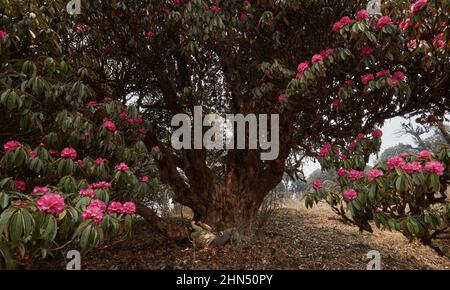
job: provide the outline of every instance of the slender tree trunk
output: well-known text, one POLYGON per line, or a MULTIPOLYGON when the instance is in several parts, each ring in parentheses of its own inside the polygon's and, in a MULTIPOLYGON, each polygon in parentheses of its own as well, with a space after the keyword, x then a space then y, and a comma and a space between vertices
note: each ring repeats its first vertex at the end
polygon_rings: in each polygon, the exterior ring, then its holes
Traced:
POLYGON ((450 136, 449 132, 448 132, 446 127, 442 122, 438 122, 437 125, 437 127, 442 135, 444 139, 447 143, 448 144, 450 145, 450 136))

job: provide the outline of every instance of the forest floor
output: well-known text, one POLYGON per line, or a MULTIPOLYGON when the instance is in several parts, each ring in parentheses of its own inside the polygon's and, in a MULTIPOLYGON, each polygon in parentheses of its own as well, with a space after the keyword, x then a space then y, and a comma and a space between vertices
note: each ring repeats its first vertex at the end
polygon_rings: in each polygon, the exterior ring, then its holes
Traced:
MULTIPOLYGON (((157 233, 151 230, 143 223, 138 224, 129 239, 102 247, 82 257, 82 269, 254 269, 366 269, 369 258, 365 257, 370 250, 380 251, 382 269, 450 269, 450 259, 438 255, 431 249, 415 241, 411 242, 398 233, 377 230, 372 234, 359 232, 357 228, 344 224, 336 219, 336 215, 325 204, 320 204, 311 209, 306 209, 302 202, 288 204, 276 210, 266 223, 259 238, 250 246, 239 248, 232 244, 216 249, 194 250, 192 244, 169 241, 157 233)), ((63 258, 36 264, 34 268, 65 269, 63 258)))

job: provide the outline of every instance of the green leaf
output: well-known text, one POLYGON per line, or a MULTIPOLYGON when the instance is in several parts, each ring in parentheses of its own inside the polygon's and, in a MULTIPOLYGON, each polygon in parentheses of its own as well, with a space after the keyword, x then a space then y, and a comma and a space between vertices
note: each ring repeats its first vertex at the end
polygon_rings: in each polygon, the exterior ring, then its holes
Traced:
POLYGON ((2 233, 3 232, 5 227, 7 226, 13 212, 13 210, 11 209, 9 209, 5 211, 0 215, 0 233, 2 233))
POLYGON ((7 193, 5 192, 0 192, 0 206, 3 210, 4 209, 8 206, 9 202, 9 197, 7 193))
POLYGON ((130 215, 126 215, 124 219, 124 226, 125 230, 127 233, 131 231, 132 223, 132 216, 130 215))
POLYGON ((16 211, 12 216, 9 225, 9 234, 10 240, 14 242, 19 241, 22 239, 24 231, 24 221, 22 213, 20 211, 16 211))
POLYGON ((0 253, 3 258, 3 259, 5 262, 6 268, 7 270, 11 270, 15 268, 15 264, 13 255, 11 250, 9 247, 9 245, 0 241, 0 253))

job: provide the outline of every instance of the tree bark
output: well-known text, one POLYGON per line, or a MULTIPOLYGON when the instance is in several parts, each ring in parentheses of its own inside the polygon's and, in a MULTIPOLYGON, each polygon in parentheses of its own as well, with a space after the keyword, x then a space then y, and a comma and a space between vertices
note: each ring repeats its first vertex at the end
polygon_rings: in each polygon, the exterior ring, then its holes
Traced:
POLYGON ((437 127, 442 135, 445 141, 450 145, 450 136, 449 131, 448 133, 446 126, 442 123, 444 122, 438 122, 437 125, 437 127))

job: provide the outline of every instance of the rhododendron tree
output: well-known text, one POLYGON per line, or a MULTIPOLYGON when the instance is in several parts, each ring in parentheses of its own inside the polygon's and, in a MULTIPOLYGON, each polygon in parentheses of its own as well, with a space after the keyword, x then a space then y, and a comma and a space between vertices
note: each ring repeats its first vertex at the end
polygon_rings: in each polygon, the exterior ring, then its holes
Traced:
MULTIPOLYGON (((368 1, 345 0, 333 1, 216 0, 132 1, 83 1, 82 14, 64 17, 65 1, 36 1, 46 7, 33 13, 46 15, 48 29, 38 28, 35 21, 20 22, 34 6, 15 11, 13 4, 2 8, 11 19, 1 20, 0 27, 6 33, 1 42, 2 62, 10 65, 2 73, 15 75, 2 83, 1 105, 4 110, 23 112, 23 121, 7 122, 2 142, 17 141, 25 144, 5 154, 5 164, 27 162, 30 150, 55 162, 57 176, 63 178, 82 168, 97 178, 88 182, 99 194, 98 198, 106 198, 110 193, 131 192, 131 186, 148 172, 136 173, 136 165, 141 158, 134 157, 137 148, 151 148, 161 181, 170 186, 174 193, 174 200, 193 209, 215 228, 238 227, 244 230, 249 229, 264 198, 281 180, 285 172, 301 178, 301 165, 307 157, 318 158, 327 164, 330 155, 339 156, 343 169, 362 171, 365 158, 357 158, 357 166, 347 166, 362 143, 372 144, 367 150, 379 148, 365 137, 386 119, 401 115, 417 115, 424 122, 441 120, 450 107, 449 88, 448 1, 431 0, 412 9, 410 0, 391 1, 382 7, 382 15, 370 16, 364 10, 368 1), (172 149, 170 142, 172 116, 182 113, 193 116, 194 106, 203 106, 203 112, 255 114, 280 114, 280 150, 276 160, 260 160, 261 150, 238 150, 172 149), (43 78, 50 72, 60 77, 50 79, 65 83, 50 94, 43 78), (61 157, 59 152, 66 147, 75 148, 78 160, 61 157), (19 138, 29 127, 41 128, 49 137, 34 132, 19 138), (32 102, 35 94, 44 101, 57 103, 51 107, 32 102), (115 169, 123 161, 131 170, 115 169), (31 103, 43 109, 25 111, 31 103), (52 134, 56 125, 62 137, 52 134), (75 142, 80 139, 96 149, 75 142), (107 158, 106 162, 95 163, 96 158, 107 158), (41 118, 55 121, 43 124, 41 118), (29 49, 41 51, 32 55, 29 49)), ((362 193, 359 188, 348 187, 348 198, 358 200, 362 193)), ((162 221, 147 211, 146 218, 160 227, 162 221)), ((69 176, 59 183, 63 186, 72 180, 69 176)), ((357 172, 354 182, 365 182, 357 172)), ((137 203, 137 211, 146 209, 137 203)), ((9 113, 0 116, 11 120, 9 113)), ((439 166, 428 166, 438 172, 439 166)), ((52 185, 46 182, 35 186, 52 185)), ((74 190, 88 189, 89 185, 74 190)))
POLYGON ((41 11, 37 6, 28 7, 25 2, 0 7, 1 19, 10 18, 6 22, 2 20, 0 26, 8 31, 7 37, 3 34, 0 45, 0 57, 2 65, 0 77, 0 240, 0 267, 12 268, 21 263, 23 257, 31 257, 31 261, 37 258, 55 254, 70 247, 88 251, 118 235, 125 235, 130 231, 133 217, 137 211, 135 203, 149 197, 158 187, 153 161, 158 154, 144 144, 141 131, 145 126, 136 107, 124 105, 120 102, 95 95, 94 90, 84 83, 89 73, 68 61, 61 53, 62 49, 55 31, 47 29, 57 17, 61 10, 41 11), (22 22, 23 18, 29 19, 32 12, 40 21, 22 22), (30 31, 34 36, 23 36, 23 31, 30 31), (119 114, 126 110, 127 114, 125 119, 119 114), (107 210, 108 205, 115 210, 107 210), (26 10, 19 9, 22 4, 26 10))
POLYGON ((363 230, 372 232, 372 226, 369 222, 374 221, 377 227, 384 229, 399 231, 409 238, 418 238, 424 243, 433 247, 440 253, 445 253, 432 241, 450 229, 450 203, 447 198, 447 186, 450 179, 450 148, 446 147, 439 152, 432 153, 428 151, 417 154, 408 154, 403 157, 394 156, 385 161, 380 162, 365 175, 363 171, 360 178, 354 178, 356 169, 365 168, 368 154, 377 151, 380 144, 378 137, 369 137, 359 143, 357 149, 352 151, 344 162, 332 151, 321 162, 322 168, 328 170, 338 170, 338 178, 336 182, 341 190, 333 191, 321 188, 316 188, 306 196, 305 202, 308 207, 319 201, 326 201, 334 211, 342 217, 344 221, 357 225, 363 230))

